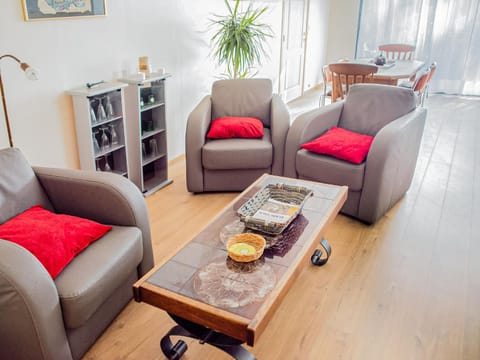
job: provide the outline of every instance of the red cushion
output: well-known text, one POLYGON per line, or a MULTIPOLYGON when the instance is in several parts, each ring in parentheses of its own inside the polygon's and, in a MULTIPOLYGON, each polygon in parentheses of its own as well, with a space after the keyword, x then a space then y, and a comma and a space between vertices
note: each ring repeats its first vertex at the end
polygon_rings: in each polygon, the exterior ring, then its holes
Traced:
POLYGON ((365 160, 371 145, 374 138, 373 136, 356 133, 348 130, 336 127, 332 127, 332 128, 317 138, 300 146, 303 148, 316 153, 328 155, 347 161, 357 164, 361 163, 365 160))
POLYGON ((259 119, 251 117, 222 117, 212 121, 207 137, 212 139, 233 138, 263 138, 264 132, 263 123, 259 119))
POLYGON ((95 241, 101 237, 113 227, 97 223, 97 222, 73 216, 62 214, 56 214, 44 209, 39 204, 12 218, 1 225, 0 226, 0 238, 14 242, 30 251, 44 266, 50 274, 53 279, 69 264, 71 260, 91 243, 95 241))

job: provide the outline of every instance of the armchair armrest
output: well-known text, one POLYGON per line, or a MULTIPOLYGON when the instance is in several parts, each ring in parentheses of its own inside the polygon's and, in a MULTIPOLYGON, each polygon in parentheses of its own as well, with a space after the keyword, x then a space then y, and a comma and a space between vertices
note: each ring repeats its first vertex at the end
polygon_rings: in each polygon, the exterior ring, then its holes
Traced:
POLYGON ((295 178, 297 177, 296 166, 295 164, 297 151, 301 148, 301 144, 312 140, 333 126, 337 125, 343 109, 343 101, 340 101, 327 106, 304 113, 295 119, 288 132, 285 149, 284 164, 284 176, 295 178))
POLYGON ((15 243, 0 239, 0 345, 2 357, 13 359, 71 359, 72 357, 65 332, 59 298, 54 282, 46 270, 36 258, 28 251, 15 243))
POLYGON ((284 154, 285 150, 285 143, 290 124, 290 114, 285 104, 278 94, 273 94, 271 104, 271 115, 270 124, 273 149, 273 155, 272 174, 277 175, 283 175, 284 154))
POLYGON ((90 171, 37 167, 32 167, 39 181, 56 211, 93 220, 107 224, 125 226, 135 226, 141 230, 143 242, 143 259, 139 266, 139 277, 152 268, 154 264, 148 213, 145 201, 143 196, 135 185, 124 177, 114 174, 90 171))
POLYGON ((397 202, 408 189, 412 180, 420 147, 427 111, 423 108, 416 108, 415 110, 391 122, 380 130, 375 137, 366 160, 364 184, 359 206, 359 218, 371 223, 375 222, 381 215, 397 202))
POLYGON ((185 153, 186 161, 186 171, 187 189, 191 192, 203 192, 204 185, 203 182, 202 155, 202 148, 205 142, 206 135, 210 126, 212 109, 210 96, 205 96, 190 114, 187 121, 185 145, 186 149, 185 153))

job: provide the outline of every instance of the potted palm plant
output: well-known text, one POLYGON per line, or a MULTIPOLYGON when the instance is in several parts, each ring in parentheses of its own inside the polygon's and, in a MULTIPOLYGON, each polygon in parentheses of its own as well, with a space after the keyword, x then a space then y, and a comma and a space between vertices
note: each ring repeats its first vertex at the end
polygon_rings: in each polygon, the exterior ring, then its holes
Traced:
POLYGON ((262 56, 268 57, 265 48, 267 38, 272 37, 273 32, 269 25, 261 22, 259 18, 264 14, 268 7, 253 9, 251 2, 243 13, 239 8, 240 0, 236 0, 234 5, 230 5, 229 0, 224 0, 228 10, 228 15, 214 15, 210 20, 212 27, 216 30, 211 39, 213 47, 213 55, 218 65, 227 67, 225 77, 233 79, 246 78, 255 75, 252 74, 255 65, 261 65, 261 60, 262 56))

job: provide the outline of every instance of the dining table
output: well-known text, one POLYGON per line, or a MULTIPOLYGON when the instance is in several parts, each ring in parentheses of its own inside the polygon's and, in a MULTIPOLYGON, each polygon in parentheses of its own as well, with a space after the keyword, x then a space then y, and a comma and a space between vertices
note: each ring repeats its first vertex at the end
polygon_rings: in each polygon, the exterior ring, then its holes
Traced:
MULTIPOLYGON (((383 65, 376 65, 378 68, 378 72, 372 75, 371 82, 380 84, 391 85, 398 85, 398 80, 405 79, 414 80, 415 77, 418 71, 424 67, 425 63, 424 61, 416 60, 392 60, 383 65)), ((367 64, 371 64, 375 65, 373 59, 358 59, 352 62, 367 64)))

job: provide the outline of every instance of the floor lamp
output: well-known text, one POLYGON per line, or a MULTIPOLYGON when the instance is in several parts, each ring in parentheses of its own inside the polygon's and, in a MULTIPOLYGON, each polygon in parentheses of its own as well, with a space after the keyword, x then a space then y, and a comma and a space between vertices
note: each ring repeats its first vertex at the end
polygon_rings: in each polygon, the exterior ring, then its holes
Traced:
MULTIPOLYGON (((25 72, 26 76, 29 80, 38 80, 38 72, 26 63, 21 61, 16 57, 10 54, 6 54, 1 56, 0 55, 0 60, 7 58, 13 59, 15 61, 19 64, 21 69, 25 72)), ((5 92, 2 78, 1 69, 0 67, 0 89, 3 107, 5 119, 6 127, 8 135, 9 143, 10 147, 13 147, 13 142, 7 108, 5 96, 5 92)))

